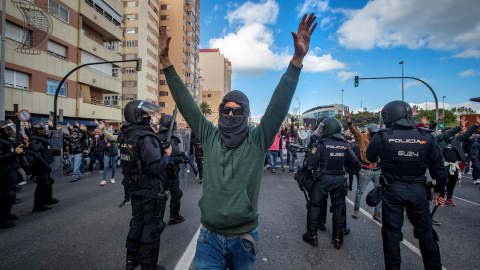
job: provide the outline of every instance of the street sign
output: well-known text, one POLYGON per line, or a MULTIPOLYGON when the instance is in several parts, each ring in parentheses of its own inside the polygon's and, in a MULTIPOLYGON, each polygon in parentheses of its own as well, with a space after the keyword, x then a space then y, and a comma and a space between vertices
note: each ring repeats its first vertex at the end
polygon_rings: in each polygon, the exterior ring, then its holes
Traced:
POLYGON ((18 111, 18 117, 21 121, 26 122, 31 118, 31 115, 29 111, 25 109, 18 111))

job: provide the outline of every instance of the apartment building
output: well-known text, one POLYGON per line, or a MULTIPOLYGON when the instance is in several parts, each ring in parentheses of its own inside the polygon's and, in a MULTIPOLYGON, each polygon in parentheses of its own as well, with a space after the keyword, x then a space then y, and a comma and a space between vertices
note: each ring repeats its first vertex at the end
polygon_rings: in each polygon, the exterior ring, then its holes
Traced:
POLYGON ((210 105, 212 112, 213 113, 206 118, 216 125, 218 122, 218 108, 222 100, 224 95, 231 91, 231 77, 232 69, 231 62, 221 54, 219 49, 200 49, 201 75, 201 94, 200 103, 204 102, 210 105))
MULTIPOLYGON (((125 30, 122 26, 123 14, 123 4, 121 0, 21 0, 21 5, 7 1, 5 44, 6 53, 5 96, 6 118, 13 118, 15 105, 19 110, 26 109, 32 114, 31 121, 48 119, 49 112, 53 110, 53 102, 56 89, 63 77, 71 70, 82 64, 97 62, 123 60, 123 48, 122 44, 125 30), (48 28, 42 29, 37 26, 39 18, 44 18, 43 26, 48 28), (28 17, 35 18, 35 21, 24 21, 28 17), (47 35, 50 28, 51 35, 47 35)), ((84 67, 71 74, 60 88, 57 108, 63 110, 64 121, 60 124, 79 122, 92 127, 94 119, 103 119, 114 124, 122 121, 122 64, 102 64, 84 67)))
MULTIPOLYGON (((160 20, 159 26, 165 28, 171 37, 169 56, 177 72, 198 104, 199 101, 200 77, 199 35, 200 37, 200 0, 160 0, 160 20)), ((166 80, 162 70, 159 71, 159 104, 165 108, 161 112, 172 114, 174 107, 174 102, 169 89, 166 84, 166 80)), ((177 123, 185 123, 180 114, 177 117, 177 123)))

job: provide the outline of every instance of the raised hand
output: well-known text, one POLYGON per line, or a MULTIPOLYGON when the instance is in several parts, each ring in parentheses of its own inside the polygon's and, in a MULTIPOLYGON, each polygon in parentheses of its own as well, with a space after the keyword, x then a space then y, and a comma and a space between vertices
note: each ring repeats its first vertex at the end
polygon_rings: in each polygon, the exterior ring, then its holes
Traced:
POLYGON ((467 121, 465 116, 462 116, 460 119, 460 127, 464 128, 466 125, 466 123, 469 121, 467 121))
POLYGON ((428 126, 429 121, 427 120, 426 116, 424 116, 420 119, 422 119, 422 123, 428 126))
POLYGON ((419 115, 418 109, 418 105, 415 105, 412 107, 413 117, 417 117, 415 116, 419 115))
POLYGON ((443 120, 444 116, 444 114, 440 114, 439 117, 438 121, 439 121, 443 120))
POLYGON ((291 62, 298 67, 302 66, 303 59, 307 53, 309 49, 310 42, 311 36, 317 25, 317 23, 313 24, 316 18, 312 12, 307 18, 307 14, 304 15, 299 25, 297 33, 291 32, 292 36, 293 36, 295 52, 291 62))
POLYGON ((165 28, 161 26, 160 28, 159 26, 159 53, 160 61, 162 64, 163 68, 165 68, 171 65, 168 54, 169 52, 169 45, 171 38, 172 37, 169 37, 165 28))
POLYGON ((350 118, 351 114, 350 110, 349 112, 349 107, 345 106, 344 109, 344 114, 346 118, 350 118))

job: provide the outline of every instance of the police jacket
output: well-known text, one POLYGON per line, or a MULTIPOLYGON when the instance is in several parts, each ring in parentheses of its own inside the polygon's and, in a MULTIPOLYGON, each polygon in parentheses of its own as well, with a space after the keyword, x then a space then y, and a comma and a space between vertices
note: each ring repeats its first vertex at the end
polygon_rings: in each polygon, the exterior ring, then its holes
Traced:
POLYGON ((20 168, 19 157, 20 155, 15 151, 16 147, 11 140, 0 138, 0 191, 9 191, 14 190, 16 185, 17 173, 16 169, 20 168))
POLYGON ((32 135, 30 138, 30 143, 28 149, 35 153, 35 161, 32 169, 34 174, 38 175, 43 173, 47 173, 51 171, 50 164, 54 161, 54 157, 53 153, 48 136, 49 135, 32 135))
POLYGON ((382 161, 382 172, 388 182, 420 183, 421 184, 426 182, 426 178, 425 173, 427 168, 429 168, 431 177, 437 180, 435 191, 440 192, 444 191, 447 178, 447 173, 443 161, 443 157, 436 139, 431 134, 431 130, 421 128, 417 129, 409 128, 389 128, 385 129, 381 129, 373 138, 365 153, 368 160, 375 161, 379 157, 382 161))
POLYGON ((358 173, 361 167, 361 164, 352 149, 349 143, 343 139, 337 138, 332 136, 330 137, 320 139, 317 143, 313 143, 307 158, 307 165, 309 170, 314 169, 318 169, 317 177, 324 174, 339 175, 344 174, 346 169, 350 173, 358 173))
POLYGON ((160 142, 148 125, 128 124, 130 125, 124 125, 118 138, 118 142, 120 146, 121 164, 127 185, 130 191, 134 191, 153 188, 159 185, 159 182, 164 181, 164 171, 169 159, 169 155, 163 155, 160 146, 160 142))

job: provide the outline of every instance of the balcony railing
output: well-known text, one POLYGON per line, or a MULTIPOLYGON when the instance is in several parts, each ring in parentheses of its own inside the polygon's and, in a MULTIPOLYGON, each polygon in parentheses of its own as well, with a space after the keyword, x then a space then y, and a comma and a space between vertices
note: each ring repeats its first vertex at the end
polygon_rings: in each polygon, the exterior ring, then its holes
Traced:
POLYGON ((93 97, 91 99, 91 104, 94 105, 100 106, 113 108, 118 109, 120 109, 120 106, 118 100, 112 100, 114 101, 107 100, 103 100, 103 101, 97 98, 93 97))
POLYGON ((112 22, 113 24, 121 29, 123 29, 120 22, 113 18, 109 13, 105 12, 102 8, 95 4, 93 0, 85 0, 85 3, 92 7, 95 10, 99 13, 103 15, 106 19, 112 22))
POLYGON ((119 51, 118 50, 119 46, 123 46, 121 42, 104 42, 91 34, 84 30, 84 35, 98 44, 103 46, 109 50, 116 51, 116 54, 121 56, 123 54, 119 51))
POLYGON ((98 70, 90 66, 85 66, 87 67, 82 68, 88 70, 93 73, 100 75, 107 78, 112 79, 116 81, 122 81, 121 78, 118 77, 118 73, 114 73, 108 74, 104 72, 98 70))

